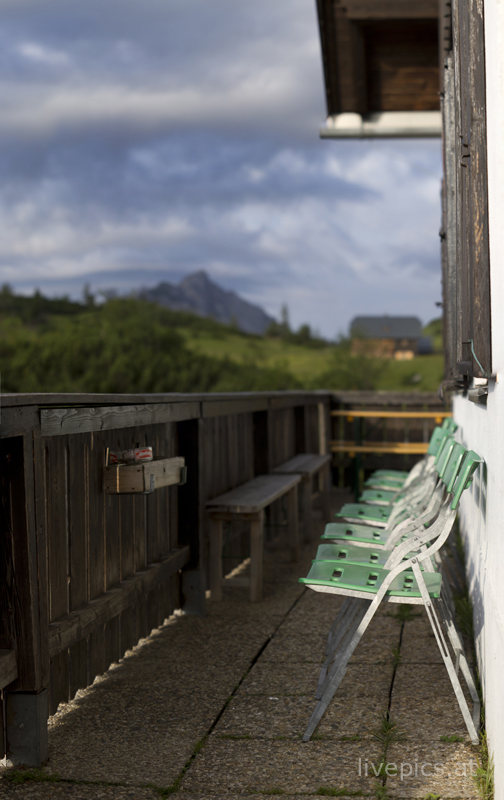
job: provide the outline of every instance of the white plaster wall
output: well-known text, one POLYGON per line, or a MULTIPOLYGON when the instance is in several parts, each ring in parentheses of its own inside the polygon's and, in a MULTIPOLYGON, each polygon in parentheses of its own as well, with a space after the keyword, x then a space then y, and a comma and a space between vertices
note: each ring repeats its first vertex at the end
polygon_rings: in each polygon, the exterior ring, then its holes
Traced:
POLYGON ((504 800, 504 0, 484 0, 487 109, 489 210, 492 322, 492 349, 493 371, 497 376, 497 382, 490 382, 487 408, 479 406, 461 397, 454 398, 454 416, 460 427, 460 440, 483 457, 486 461, 484 474, 480 469, 473 485, 461 502, 461 524, 466 543, 471 594, 475 609, 475 627, 478 655, 485 700, 488 737, 495 762, 496 800, 504 800))

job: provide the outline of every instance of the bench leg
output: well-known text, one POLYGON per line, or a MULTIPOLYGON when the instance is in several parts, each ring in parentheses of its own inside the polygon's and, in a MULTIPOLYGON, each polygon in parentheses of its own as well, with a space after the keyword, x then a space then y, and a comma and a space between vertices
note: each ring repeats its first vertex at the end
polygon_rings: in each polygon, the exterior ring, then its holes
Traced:
POLYGON ((312 501, 311 497, 312 493, 312 477, 307 477, 302 481, 303 503, 303 518, 304 538, 305 542, 311 541, 312 529, 312 501))
POLYGON ((250 550, 251 554, 250 575, 250 598, 251 602, 258 602, 262 600, 263 568, 263 551, 264 529, 264 513, 262 510, 256 519, 251 520, 250 527, 250 550))
POLYGON ((222 597, 222 520, 216 519, 210 517, 210 581, 211 599, 215 601, 220 601, 222 597))
POLYGON ((289 525, 290 541, 293 561, 298 561, 300 553, 299 538, 298 507, 298 495, 297 484, 288 492, 288 513, 289 525))

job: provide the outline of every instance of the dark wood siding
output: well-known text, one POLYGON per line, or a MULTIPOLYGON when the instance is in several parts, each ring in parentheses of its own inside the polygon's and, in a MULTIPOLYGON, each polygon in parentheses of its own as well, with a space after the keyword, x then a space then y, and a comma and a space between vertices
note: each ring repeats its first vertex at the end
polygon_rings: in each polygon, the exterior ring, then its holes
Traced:
POLYGON ((368 107, 370 111, 439 110, 438 34, 436 20, 418 20, 413 23, 409 20, 383 21, 367 22, 364 27, 367 67, 368 107))
POLYGON ((443 105, 445 176, 443 211, 446 241, 443 245, 443 271, 447 364, 448 378, 460 374, 482 377, 491 374, 490 281, 488 226, 484 33, 483 7, 479 0, 453 1, 453 82, 451 76, 451 58, 445 60, 444 100, 443 105), (450 95, 453 86, 453 105, 450 95))
POLYGON ((317 0, 328 115, 346 112, 366 113, 371 112, 407 110, 439 110, 439 39, 444 49, 447 39, 443 27, 438 37, 438 3, 434 0, 317 0))

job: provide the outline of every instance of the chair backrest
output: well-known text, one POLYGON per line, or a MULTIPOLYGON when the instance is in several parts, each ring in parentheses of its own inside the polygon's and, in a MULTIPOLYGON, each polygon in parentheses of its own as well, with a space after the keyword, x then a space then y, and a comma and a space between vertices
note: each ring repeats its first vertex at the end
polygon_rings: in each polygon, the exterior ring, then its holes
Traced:
POLYGON ((434 430, 430 440, 429 446, 427 451, 427 455, 437 455, 440 447, 444 441, 447 436, 452 436, 453 434, 448 430, 441 427, 436 427, 434 430))
POLYGON ((456 424, 452 417, 446 417, 443 421, 441 427, 446 430, 450 431, 451 433, 455 433, 458 427, 457 422, 456 424))
POLYGON ((474 473, 480 464, 484 463, 484 460, 473 451, 465 451, 465 456, 463 461, 456 476, 456 480, 452 486, 453 498, 451 507, 454 511, 458 506, 462 492, 470 485, 474 473))
POLYGON ((440 476, 444 473, 455 442, 452 435, 447 435, 444 439, 435 458, 434 469, 440 476))
POLYGON ((468 451, 460 444, 453 441, 449 456, 443 471, 442 475, 440 475, 442 481, 449 493, 453 492, 453 488, 464 458, 468 451))

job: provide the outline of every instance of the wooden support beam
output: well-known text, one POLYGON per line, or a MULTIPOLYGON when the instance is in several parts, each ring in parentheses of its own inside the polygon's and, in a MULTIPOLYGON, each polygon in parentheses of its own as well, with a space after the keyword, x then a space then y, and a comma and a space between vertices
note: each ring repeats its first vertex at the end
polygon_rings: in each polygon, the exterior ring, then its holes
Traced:
POLYGON ((196 418, 200 416, 200 403, 195 401, 143 405, 87 408, 42 408, 40 412, 42 436, 49 436, 109 430, 161 423, 174 422, 196 418))
POLYGON ((346 410, 335 410, 331 411, 331 416, 336 417, 347 417, 350 422, 355 418, 388 418, 407 419, 411 418, 426 419, 433 419, 437 422, 441 423, 444 418, 450 418, 454 415, 450 412, 438 411, 433 412, 425 411, 391 411, 369 410, 360 410, 348 409, 346 410))
POLYGON ((160 563, 151 565, 83 606, 49 625, 49 651, 51 658, 55 657, 58 653, 72 646, 85 637, 135 603, 142 597, 167 581, 169 577, 183 567, 189 561, 189 546, 177 549, 166 559, 160 563))
POLYGON ((351 454, 358 453, 379 453, 388 454, 413 455, 426 454, 428 447, 428 443, 410 442, 370 442, 357 445, 353 442, 331 441, 330 448, 333 453, 342 453, 347 452, 351 454))

